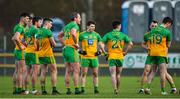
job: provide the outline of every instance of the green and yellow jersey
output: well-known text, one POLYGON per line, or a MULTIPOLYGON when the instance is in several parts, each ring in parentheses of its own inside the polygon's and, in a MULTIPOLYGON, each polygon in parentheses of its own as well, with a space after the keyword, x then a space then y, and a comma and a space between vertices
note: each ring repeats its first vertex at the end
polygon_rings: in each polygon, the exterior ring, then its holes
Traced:
POLYGON ((53 56, 53 51, 51 45, 50 39, 53 38, 52 31, 48 29, 44 28, 41 28, 37 34, 35 36, 37 40, 39 43, 40 48, 38 52, 38 56, 41 57, 48 57, 53 56))
POLYGON ((98 42, 101 42, 102 40, 99 34, 95 32, 83 32, 81 33, 80 33, 79 37, 79 41, 80 41, 82 46, 82 50, 87 52, 87 55, 81 55, 81 58, 89 58, 94 59, 92 58, 97 58, 97 56, 95 56, 96 51, 97 53, 97 48, 98 42))
POLYGON ((124 59, 123 52, 124 44, 127 43, 131 42, 131 41, 128 36, 119 31, 115 30, 112 31, 108 33, 103 37, 103 41, 107 46, 109 57, 108 59, 124 59))
POLYGON ((73 22, 71 22, 65 26, 63 31, 64 33, 65 46, 69 46, 74 48, 73 44, 74 46, 75 44, 75 43, 72 36, 71 31, 73 28, 77 30, 76 37, 77 42, 76 40, 77 44, 78 42, 79 38, 78 40, 79 36, 79 30, 80 32, 79 27, 77 24, 78 23, 76 23, 72 21, 73 22))
MULTIPOLYGON (((149 49, 150 49, 150 42, 148 41, 149 42, 145 42, 148 48, 149 49)), ((146 32, 144 35, 144 37, 150 33, 151 32, 146 32)), ((147 52, 149 56, 150 54, 148 49, 147 52)))
MULTIPOLYGON (((24 46, 23 42, 25 30, 24 26, 20 24, 18 24, 14 27, 13 32, 15 33, 19 32, 20 34, 19 38, 20 42, 20 46, 24 46)), ((15 48, 16 50, 20 50, 20 49, 16 43, 15 48)))
POLYGON ((170 31, 162 26, 159 26, 155 28, 150 31, 150 33, 148 33, 148 34, 144 36, 144 41, 147 43, 150 50, 149 51, 149 55, 152 56, 159 56, 166 57, 168 52, 167 43, 168 42, 170 42, 172 40, 171 33, 170 31))
POLYGON ((36 49, 35 35, 38 33, 39 29, 33 26, 32 26, 25 32, 25 36, 24 34, 27 46, 25 51, 27 52, 25 53, 35 53, 36 49))

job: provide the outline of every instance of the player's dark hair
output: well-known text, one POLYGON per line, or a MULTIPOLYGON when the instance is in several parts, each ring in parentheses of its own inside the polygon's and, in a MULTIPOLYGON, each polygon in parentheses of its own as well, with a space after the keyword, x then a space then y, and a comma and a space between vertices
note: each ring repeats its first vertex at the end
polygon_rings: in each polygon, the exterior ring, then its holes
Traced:
POLYGON ((165 17, 162 22, 164 24, 169 23, 173 24, 173 20, 169 17, 165 17))
POLYGON ((94 24, 95 26, 96 22, 91 20, 92 21, 88 21, 87 24, 87 26, 91 26, 89 25, 94 24))
POLYGON ((115 29, 121 24, 119 20, 115 20, 112 22, 112 26, 114 30, 115 29))
POLYGON ((38 21, 43 19, 41 18, 43 17, 37 16, 35 16, 33 19, 32 23, 33 23, 34 26, 36 21, 37 23, 38 21))
POLYGON ((53 20, 49 18, 44 18, 43 20, 43 24, 45 24, 47 22, 53 22, 53 20))
POLYGON ((77 17, 79 13, 77 12, 73 12, 70 17, 71 21, 74 21, 74 18, 78 18, 77 17))
POLYGON ((23 17, 30 17, 30 14, 28 13, 24 12, 20 14, 20 18, 23 17))
POLYGON ((157 23, 158 25, 158 21, 154 20, 152 20, 153 23, 157 23))

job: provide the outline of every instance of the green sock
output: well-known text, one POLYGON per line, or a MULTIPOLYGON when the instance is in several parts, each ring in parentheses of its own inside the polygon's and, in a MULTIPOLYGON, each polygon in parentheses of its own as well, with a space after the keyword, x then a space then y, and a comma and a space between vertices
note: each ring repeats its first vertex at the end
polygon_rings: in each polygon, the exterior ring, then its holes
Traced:
POLYGON ((22 92, 22 88, 18 88, 18 92, 22 92))
POLYGON ((76 86, 75 91, 80 89, 77 87, 76 86))
POLYGON ((171 88, 176 88, 175 85, 176 84, 170 84, 171 88))
POLYGON ((41 86, 42 91, 45 91, 45 86, 41 86))
POLYGON ((67 88, 67 91, 70 91, 70 88, 67 88))
POLYGON ((98 90, 98 87, 96 86, 95 85, 94 90, 98 90))
POLYGON ((165 88, 161 88, 161 91, 164 92, 165 92, 165 88))
POLYGON ((32 90, 35 91, 35 87, 33 85, 32 90))
POLYGON ((16 87, 13 87, 13 90, 16 91, 16 87))
POLYGON ((149 88, 150 90, 151 85, 149 82, 147 85, 148 90, 149 88))
POLYGON ((18 92, 18 88, 17 89, 16 87, 15 92, 18 92))
POLYGON ((84 87, 81 87, 81 90, 84 90, 84 87))
POLYGON ((51 88, 54 90, 52 91, 56 91, 56 87, 51 88))

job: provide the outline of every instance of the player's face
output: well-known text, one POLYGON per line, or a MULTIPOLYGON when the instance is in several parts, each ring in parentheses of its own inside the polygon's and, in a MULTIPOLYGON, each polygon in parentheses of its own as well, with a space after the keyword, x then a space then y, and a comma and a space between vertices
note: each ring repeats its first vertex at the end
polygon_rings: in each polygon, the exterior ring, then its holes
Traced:
POLYGON ((27 16, 23 18, 23 20, 26 25, 29 24, 29 17, 27 16))
POLYGON ((37 25, 38 28, 40 28, 42 24, 42 20, 38 20, 37 25))
POLYGON ((158 24, 153 22, 152 22, 150 26, 150 29, 157 27, 158 24))
POLYGON ((121 29, 121 25, 122 24, 118 25, 116 29, 120 31, 121 29))
POLYGON ((171 23, 166 23, 167 28, 169 28, 173 25, 171 23))
POLYGON ((47 22, 47 25, 50 30, 52 26, 52 22, 47 22))
POLYGON ((88 29, 88 31, 93 32, 95 29, 95 24, 89 24, 91 25, 87 27, 88 29))
POLYGON ((75 20, 77 24, 81 24, 81 17, 79 13, 76 18, 75 19, 75 20))
POLYGON ((28 24, 30 26, 32 26, 32 19, 29 19, 28 24))

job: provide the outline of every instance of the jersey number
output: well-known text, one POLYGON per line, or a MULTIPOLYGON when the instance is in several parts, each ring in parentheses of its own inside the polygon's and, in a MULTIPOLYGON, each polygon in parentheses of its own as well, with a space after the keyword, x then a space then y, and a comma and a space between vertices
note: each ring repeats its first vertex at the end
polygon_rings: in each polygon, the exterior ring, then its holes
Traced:
POLYGON ((118 44, 118 40, 114 39, 113 41, 112 39, 113 46, 112 44, 112 49, 119 48, 118 44))
POLYGON ((160 44, 162 41, 162 36, 160 35, 154 34, 152 35, 151 35, 150 39, 150 43, 153 44, 160 44))

